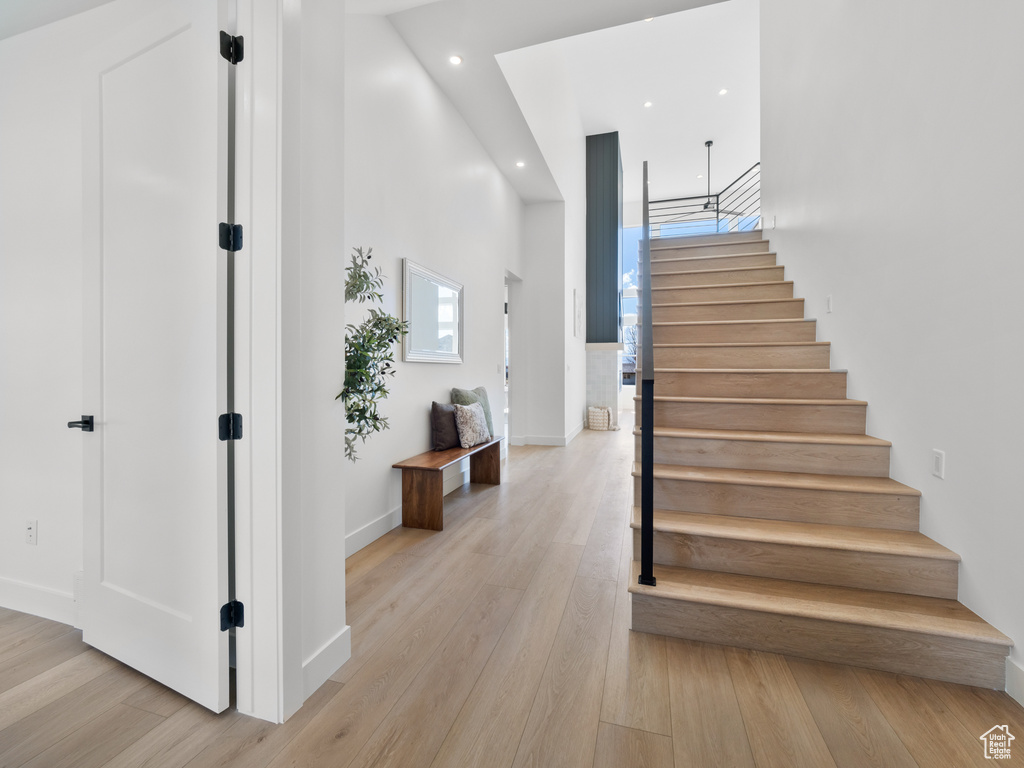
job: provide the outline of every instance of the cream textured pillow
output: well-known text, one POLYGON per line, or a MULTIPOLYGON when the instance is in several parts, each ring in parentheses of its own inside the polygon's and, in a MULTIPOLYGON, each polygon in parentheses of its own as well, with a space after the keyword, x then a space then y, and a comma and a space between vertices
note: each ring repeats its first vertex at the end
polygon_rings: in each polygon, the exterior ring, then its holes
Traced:
POLYGON ((475 402, 479 402, 483 409, 489 433, 494 434, 490 405, 486 389, 483 387, 478 387, 472 390, 468 390, 457 388, 452 388, 451 393, 451 402, 454 404, 465 405, 469 405, 475 402))
POLYGON ((490 434, 488 430, 483 409, 480 403, 473 403, 467 406, 454 404, 456 426, 458 431, 461 447, 468 448, 490 440, 490 434))

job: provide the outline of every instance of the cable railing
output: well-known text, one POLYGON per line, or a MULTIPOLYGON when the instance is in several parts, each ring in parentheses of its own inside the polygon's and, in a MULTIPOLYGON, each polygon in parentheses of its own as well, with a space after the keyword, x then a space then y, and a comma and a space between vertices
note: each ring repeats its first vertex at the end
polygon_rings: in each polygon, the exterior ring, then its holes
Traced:
POLYGON ((643 226, 640 245, 639 276, 641 295, 639 304, 640 358, 641 398, 641 566, 638 582, 643 585, 653 586, 657 583, 653 573, 653 528, 654 406, 654 377, 650 240, 651 227, 648 194, 648 165, 644 160, 643 169, 643 226))
POLYGON ((649 204, 649 223, 644 226, 651 239, 691 236, 756 230, 761 228, 760 201, 760 163, 757 162, 719 193, 654 201, 649 204))

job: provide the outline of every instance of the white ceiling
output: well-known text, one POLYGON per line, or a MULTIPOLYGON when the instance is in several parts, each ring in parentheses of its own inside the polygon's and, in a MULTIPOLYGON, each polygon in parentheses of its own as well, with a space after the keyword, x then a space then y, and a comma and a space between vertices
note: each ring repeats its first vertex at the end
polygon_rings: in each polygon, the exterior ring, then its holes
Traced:
POLYGON ((441 89, 445 92, 523 199, 527 202, 561 200, 562 196, 496 57, 500 54, 636 22, 648 17, 660 17, 719 1, 712 0, 558 0, 442 0, 389 15, 389 20, 441 89), (454 68, 447 60, 455 53, 463 57, 463 65, 454 68), (522 170, 515 167, 519 159, 527 164, 522 170))
MULTIPOLYGON (((475 0, 345 0, 347 12, 385 15, 466 120, 525 202, 561 199, 561 195, 532 131, 543 130, 544 110, 521 108, 502 69, 511 73, 533 69, 554 56, 564 65, 559 77, 534 77, 514 84, 524 103, 543 104, 560 97, 577 112, 585 134, 620 131, 626 200, 638 198, 640 164, 645 158, 651 164, 651 198, 702 193, 705 181, 694 178, 706 167, 705 140, 713 138, 711 190, 720 189, 759 158, 758 0, 475 0), (465 61, 454 68, 447 59, 457 52, 465 61), (723 86, 730 91, 725 97, 716 95, 723 86), (650 110, 642 107, 645 100, 654 102, 650 110), (515 168, 518 160, 527 162, 524 169, 515 168)), ((100 6, 110 0, 0 0, 0 39, 100 6)))
POLYGON ((759 41, 758 0, 729 1, 542 44, 498 55, 499 63, 535 136, 544 136, 550 129, 544 124, 554 117, 548 105, 556 102, 572 104, 586 135, 619 131, 626 200, 639 202, 642 192, 642 162, 649 161, 652 200, 707 192, 707 151, 704 141, 713 139, 710 188, 717 192, 759 160, 759 41))
POLYGON ((441 0, 388 15, 389 20, 462 115, 525 201, 559 200, 561 195, 533 132, 544 134, 545 109, 528 105, 550 105, 555 98, 570 99, 587 134, 618 130, 622 149, 626 200, 639 198, 641 163, 646 158, 651 165, 651 198, 696 194, 707 188, 695 176, 706 168, 705 140, 713 139, 711 190, 719 190, 759 159, 759 33, 758 0, 591 0, 576 2, 540 0, 441 0), (541 61, 560 61, 565 65, 556 76, 537 76, 541 61), (463 65, 454 68, 447 60, 452 53, 464 57, 463 65), (526 168, 515 168, 516 160, 525 160, 526 168), (730 90, 726 96, 717 96, 721 87, 730 90), (647 99, 655 105, 644 110, 647 99))

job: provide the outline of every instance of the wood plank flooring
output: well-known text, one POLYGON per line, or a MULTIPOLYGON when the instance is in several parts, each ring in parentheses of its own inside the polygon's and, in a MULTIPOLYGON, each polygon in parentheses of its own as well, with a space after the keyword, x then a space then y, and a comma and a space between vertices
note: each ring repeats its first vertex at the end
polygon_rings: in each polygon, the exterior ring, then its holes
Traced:
POLYGON ((629 631, 630 515, 633 435, 622 432, 584 432, 566 448, 512 447, 501 486, 470 485, 446 497, 444 532, 396 530, 347 559, 348 614, 353 634, 353 657, 287 724, 275 726, 231 712, 216 716, 83 644, 77 630, 0 608, 0 768, 102 768, 283 768, 396 766, 402 768, 671 768, 799 766, 956 768, 987 764, 979 736, 994 725, 1007 725, 1018 740, 1006 765, 1024 766, 1024 709, 1002 693, 860 669, 636 633, 629 631))

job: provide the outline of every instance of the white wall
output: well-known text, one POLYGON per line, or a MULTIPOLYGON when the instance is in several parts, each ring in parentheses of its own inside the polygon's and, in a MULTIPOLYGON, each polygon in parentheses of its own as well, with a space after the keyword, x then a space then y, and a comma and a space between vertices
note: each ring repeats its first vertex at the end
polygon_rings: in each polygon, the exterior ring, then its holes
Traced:
POLYGON ((345 53, 338 41, 344 38, 345 16, 343 5, 332 0, 302 0, 298 50, 285 48, 285 88, 298 88, 298 109, 289 108, 286 96, 284 156, 286 165, 299 171, 298 194, 284 197, 284 250, 282 255, 283 333, 282 385, 283 389, 285 495, 283 512, 287 521, 297 514, 302 529, 290 528, 301 541, 301 554, 292 549, 291 569, 284 577, 302 576, 287 604, 302 611, 301 657, 303 673, 301 696, 285 703, 288 716, 349 658, 351 644, 346 623, 344 546, 346 510, 344 474, 338 470, 344 460, 344 408, 334 400, 334 384, 344 376, 344 266, 338 254, 338 243, 344 241, 344 81, 345 53))
POLYGON ((1024 26, 1024 6, 1016 0, 992 0, 984 6, 919 0, 822 3, 817 0, 761 0, 762 192, 766 229, 811 316, 819 319, 819 337, 833 342, 833 368, 850 368, 850 397, 869 400, 868 432, 893 441, 892 476, 923 491, 921 530, 961 554, 960 600, 1017 642, 1012 654, 1011 693, 1024 698, 1024 614, 1019 610, 1024 587, 1021 551, 1024 532, 1019 476, 1024 460, 1024 408, 1020 407, 1024 329, 1024 249, 1021 244, 1019 214, 1024 209, 1021 78, 1024 56, 1018 33, 1024 26), (932 448, 946 451, 946 479, 930 475, 932 448), (825 296, 833 295, 834 313, 825 313, 825 296))
MULTIPOLYGON (((537 260, 535 272, 561 270, 562 292, 551 305, 545 302, 543 323, 548 329, 559 328, 561 333, 549 338, 548 344, 560 343, 564 378, 561 401, 561 427, 547 421, 539 423, 538 413, 550 414, 552 387, 545 386, 526 404, 533 426, 525 437, 527 443, 563 445, 582 430, 586 405, 585 309, 582 329, 579 337, 574 336, 573 293, 575 288, 577 303, 586 308, 586 138, 578 107, 574 99, 570 75, 560 47, 552 45, 539 45, 525 49, 499 54, 498 61, 558 187, 563 202, 555 203, 561 211, 562 225, 555 228, 549 214, 529 215, 524 221, 524 239, 531 241, 531 247, 524 249, 524 261, 537 260), (544 82, 544 88, 536 87, 537 82, 544 82)), ((548 210, 552 203, 533 203, 527 209, 548 210)))
MULTIPOLYGON (((346 32, 345 239, 336 244, 336 257, 346 263, 354 246, 373 247, 373 262, 385 272, 384 310, 401 317, 402 258, 410 259, 464 285, 466 350, 463 365, 398 362, 389 397, 382 409, 392 427, 358 446, 359 462, 338 467, 346 474, 347 554, 357 550, 400 523, 401 490, 400 471, 391 469, 393 463, 430 449, 429 414, 431 401, 449 402, 451 388, 487 387, 496 431, 503 430, 504 378, 504 280, 506 270, 522 277, 520 251, 521 201, 465 123, 384 17, 349 15, 346 32)), ((358 322, 366 310, 350 304, 347 322, 358 322)), ((446 482, 455 484, 461 477, 448 471, 446 482)), ((340 376, 334 394, 341 389, 340 376)))
POLYGON ((247 607, 247 629, 238 634, 238 709, 277 722, 287 719, 350 656, 351 638, 345 615, 345 528, 343 410, 333 399, 335 382, 344 375, 344 276, 336 245, 344 235, 344 51, 337 41, 344 38, 345 14, 334 0, 239 0, 239 32, 246 36, 246 59, 238 69, 238 196, 236 220, 245 227, 246 245, 236 263, 236 408, 246 420, 246 435, 236 446, 236 590, 247 607))
POLYGON ((510 378, 510 417, 511 443, 517 445, 565 445, 564 395, 567 379, 564 335, 562 331, 564 299, 567 292, 563 270, 558 269, 564 260, 565 204, 560 202, 525 205, 522 223, 522 244, 523 252, 522 283, 514 285, 510 297, 510 339, 511 345, 510 378))

